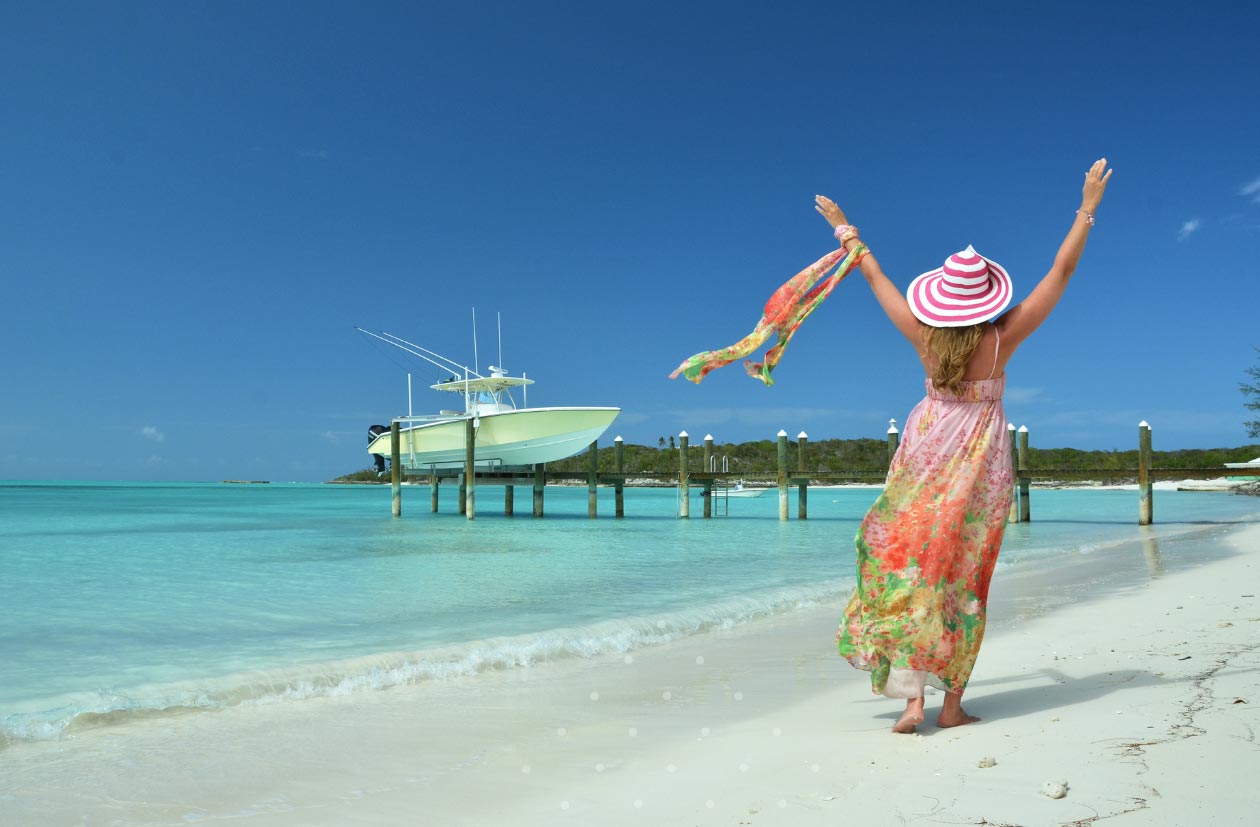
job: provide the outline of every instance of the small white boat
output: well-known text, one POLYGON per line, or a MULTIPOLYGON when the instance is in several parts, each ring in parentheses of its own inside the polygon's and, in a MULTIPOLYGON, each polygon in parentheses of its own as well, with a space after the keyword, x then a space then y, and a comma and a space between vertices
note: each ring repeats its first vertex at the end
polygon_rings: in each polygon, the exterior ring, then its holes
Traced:
MULTIPOLYGON (((527 466, 559 460, 583 451, 603 434, 620 412, 620 407, 517 407, 510 390, 534 384, 530 378, 509 376, 502 368, 490 366, 488 376, 390 334, 375 334, 360 328, 361 332, 399 348, 455 375, 429 387, 463 398, 460 410, 443 410, 436 415, 395 417, 400 426, 400 461, 405 469, 423 470, 464 466, 466 459, 466 429, 470 420, 474 429, 474 464, 480 468, 507 468, 527 466)), ((375 455, 378 471, 384 471, 384 461, 392 452, 390 427, 375 425, 369 429, 368 453, 375 455)))
POLYGON ((742 480, 726 490, 725 495, 731 498, 756 498, 761 496, 768 489, 764 488, 750 488, 746 486, 743 480, 742 480))

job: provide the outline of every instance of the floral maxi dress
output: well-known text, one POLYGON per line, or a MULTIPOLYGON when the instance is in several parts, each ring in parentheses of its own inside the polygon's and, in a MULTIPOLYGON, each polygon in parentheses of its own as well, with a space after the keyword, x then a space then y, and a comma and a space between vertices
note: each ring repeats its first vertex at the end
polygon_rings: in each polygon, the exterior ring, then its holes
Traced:
POLYGON ((1002 403, 1005 375, 992 379, 964 382, 959 394, 935 388, 929 378, 926 397, 913 409, 906 423, 902 441, 890 465, 885 489, 864 517, 856 538, 858 585, 846 608, 837 636, 838 650, 853 666, 870 672, 873 692, 896 698, 921 697, 925 683, 960 694, 969 680, 984 635, 987 598, 1012 499, 1013 475, 1010 440, 1002 403))

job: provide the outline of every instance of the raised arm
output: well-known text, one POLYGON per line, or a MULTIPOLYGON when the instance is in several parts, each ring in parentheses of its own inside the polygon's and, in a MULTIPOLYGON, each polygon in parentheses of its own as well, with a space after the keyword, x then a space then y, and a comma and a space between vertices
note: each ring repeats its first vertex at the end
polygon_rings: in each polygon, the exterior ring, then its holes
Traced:
MULTIPOLYGON (((922 325, 913 314, 903 293, 886 277, 873 254, 869 253, 860 260, 858 266, 882 308, 899 331, 919 350, 922 344, 921 335, 922 325)), ((821 195, 816 195, 816 210, 835 228, 850 225, 842 210, 830 199, 821 195)), ((855 231, 851 236, 845 233, 844 247, 850 251, 858 245, 859 241, 855 231)))
POLYGON ((1042 324, 1061 298, 1082 254, 1098 208, 1113 170, 1107 169, 1106 158, 1096 161, 1087 173, 1082 193, 1082 202, 1071 228, 1058 250, 1051 269, 1023 302, 1006 312, 998 322, 1004 348, 1008 342, 1012 350, 1042 324))

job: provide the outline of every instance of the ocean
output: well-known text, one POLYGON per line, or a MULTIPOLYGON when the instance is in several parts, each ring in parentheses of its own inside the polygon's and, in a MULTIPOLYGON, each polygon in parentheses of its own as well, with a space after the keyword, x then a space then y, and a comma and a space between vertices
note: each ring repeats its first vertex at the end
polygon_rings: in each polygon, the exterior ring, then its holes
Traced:
MULTIPOLYGON (((405 487, 402 518, 391 517, 389 486, 0 482, 0 745, 59 738, 81 727, 125 722, 134 717, 260 703, 286 703, 579 657, 623 652, 806 607, 841 603, 853 585, 853 534, 877 491, 870 488, 811 488, 809 520, 798 522, 793 492, 789 522, 777 520, 777 495, 729 500, 729 516, 701 519, 699 496, 693 496, 691 520, 679 520, 674 489, 627 489, 624 519, 613 519, 612 490, 600 489, 599 519, 588 519, 584 488, 548 487, 545 519, 529 517, 529 489, 517 491, 517 517, 502 515, 502 488, 479 486, 475 522, 456 514, 455 490, 443 488, 440 514, 430 514, 427 486, 405 487)), ((1031 523, 1009 527, 1000 568, 1064 556, 1088 556, 1140 538, 1223 532, 1260 518, 1260 499, 1220 493, 1156 491, 1154 529, 1139 535, 1135 490, 1033 490, 1031 523)))

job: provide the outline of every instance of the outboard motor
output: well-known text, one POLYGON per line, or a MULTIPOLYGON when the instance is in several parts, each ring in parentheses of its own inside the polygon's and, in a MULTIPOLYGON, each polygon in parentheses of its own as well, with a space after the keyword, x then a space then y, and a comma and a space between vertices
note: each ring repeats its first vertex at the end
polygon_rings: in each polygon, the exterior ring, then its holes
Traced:
MULTIPOLYGON (((380 425, 371 425, 368 430, 368 439, 369 445, 381 435, 387 433, 391 430, 390 426, 380 425)), ((386 459, 384 455, 380 454, 373 454, 375 465, 375 469, 378 475, 383 475, 386 470, 386 459)))

